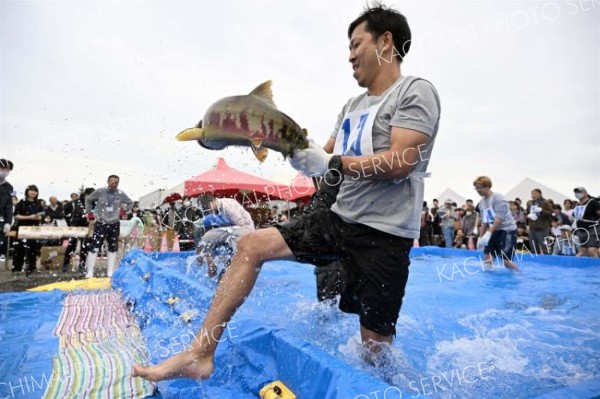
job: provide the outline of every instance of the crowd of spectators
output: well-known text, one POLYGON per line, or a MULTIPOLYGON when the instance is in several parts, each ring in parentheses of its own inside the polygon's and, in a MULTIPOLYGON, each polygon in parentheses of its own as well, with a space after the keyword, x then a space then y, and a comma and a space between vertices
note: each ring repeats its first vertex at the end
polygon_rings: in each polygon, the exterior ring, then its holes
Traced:
MULTIPOLYGON (((587 225, 587 237, 581 234, 582 221, 578 227, 574 212, 580 201, 568 199, 561 204, 543 197, 540 189, 533 189, 529 200, 524 205, 519 197, 509 201, 510 210, 517 225, 517 250, 534 254, 597 256, 599 251, 585 251, 581 244, 585 241, 598 240, 596 228, 600 214, 587 225)), ((442 205, 435 198, 431 207, 424 201, 421 217, 421 232, 418 245, 475 249, 481 220, 477 206, 470 198, 460 205, 448 198, 442 205)), ((33 185, 27 187, 25 198, 19 200, 16 196, 12 196, 14 216, 11 229, 16 230, 18 226, 31 225, 88 227, 84 199, 95 189, 89 188, 81 193, 72 193, 69 200, 60 200, 55 196, 49 196, 47 202, 38 198, 37 186, 33 185)), ((152 209, 141 210, 139 204, 135 202, 130 212, 121 212, 121 220, 138 218, 146 225, 156 225, 159 230, 172 229, 187 246, 181 249, 193 249, 195 226, 202 222, 203 215, 195 199, 188 197, 179 198, 152 209)), ((86 256, 89 240, 68 238, 60 241, 14 240, 13 245, 13 271, 20 271, 23 265, 34 263, 42 245, 56 245, 67 244, 63 268, 65 272, 75 251, 79 249, 80 269, 84 270, 86 256)), ((266 204, 255 209, 249 209, 259 228, 284 221, 302 212, 302 201, 300 200, 288 210, 266 204)), ((4 260, 8 250, 5 245, 1 250, 0 260, 4 260)), ((592 210, 600 206, 597 200, 590 196, 593 203, 592 210)), ((33 271, 33 267, 29 267, 28 271, 33 271)))
MULTIPOLYGON (((598 242, 600 215, 600 203, 596 198, 589 196, 583 187, 579 187, 574 190, 575 195, 582 198, 573 200, 567 198, 562 205, 551 200, 543 198, 541 189, 532 190, 531 197, 524 206, 520 198, 509 201, 511 213, 517 225, 517 251, 535 254, 541 254, 591 256, 598 257, 598 247, 593 248, 598 242), (581 217, 577 218, 575 214, 576 208, 581 208, 581 213, 586 212, 586 218, 581 217), (587 244, 591 244, 592 250, 588 250, 587 244)), ((475 249, 478 237, 478 232, 481 221, 477 205, 470 198, 460 205, 448 198, 441 206, 438 199, 433 199, 431 208, 424 201, 421 217, 421 231, 419 241, 419 246, 433 246, 475 249)))

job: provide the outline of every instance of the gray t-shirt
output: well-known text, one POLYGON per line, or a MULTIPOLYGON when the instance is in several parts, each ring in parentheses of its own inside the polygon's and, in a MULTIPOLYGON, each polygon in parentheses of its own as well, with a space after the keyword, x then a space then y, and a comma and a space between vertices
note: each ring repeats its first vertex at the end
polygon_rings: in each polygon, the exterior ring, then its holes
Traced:
MULTIPOLYGON (((394 235, 409 238, 418 238, 420 231, 420 218, 424 193, 423 179, 413 177, 397 182, 393 180, 357 180, 350 175, 346 177, 340 188, 336 202, 331 209, 346 220, 357 222, 394 235)), ((426 172, 438 129, 440 113, 440 103, 438 93, 432 84, 424 79, 404 75, 398 80, 402 82, 391 93, 379 110, 373 127, 372 140, 374 154, 390 149, 392 127, 406 128, 421 132, 430 137, 426 145, 420 147, 420 155, 416 164, 412 166, 411 172, 426 172)), ((366 92, 347 102, 339 116, 331 137, 336 138, 343 119, 348 110, 365 109, 379 102, 386 92, 379 96, 368 96, 366 92)), ((411 168, 403 160, 401 154, 393 162, 400 160, 402 167, 411 168)))
POLYGON ((517 230, 516 224, 512 215, 507 201, 501 194, 493 192, 488 198, 483 198, 478 205, 481 216, 482 223, 488 224, 490 226, 493 224, 496 217, 500 217, 501 222, 497 229, 497 230, 512 231, 517 230))
POLYGON ((125 204, 125 211, 129 211, 131 209, 133 202, 124 192, 120 190, 112 191, 106 187, 104 187, 96 190, 86 197, 85 204, 87 212, 94 211, 97 221, 102 223, 111 224, 119 222, 119 213, 121 205, 125 204), (93 208, 93 203, 97 201, 95 208, 93 208))

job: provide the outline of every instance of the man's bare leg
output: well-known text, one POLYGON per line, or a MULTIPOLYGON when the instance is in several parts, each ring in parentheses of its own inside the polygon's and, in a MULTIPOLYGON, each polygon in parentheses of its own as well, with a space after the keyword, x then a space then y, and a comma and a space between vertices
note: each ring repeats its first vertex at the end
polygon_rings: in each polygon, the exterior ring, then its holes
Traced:
POLYGON ((226 324, 249 295, 255 283, 262 265, 264 261, 274 259, 293 259, 293 254, 276 228, 268 228, 250 233, 242 237, 238 245, 237 251, 233 258, 231 266, 224 275, 217 289, 216 293, 205 320, 196 337, 186 351, 170 358, 155 366, 145 368, 134 364, 133 375, 154 381, 176 378, 206 379, 212 374, 214 367, 213 359, 216 348, 226 324), (206 331, 210 331, 211 340, 206 340, 206 331))
POLYGON ((504 266, 512 270, 519 270, 519 267, 513 262, 510 259, 507 258, 503 259, 504 266))

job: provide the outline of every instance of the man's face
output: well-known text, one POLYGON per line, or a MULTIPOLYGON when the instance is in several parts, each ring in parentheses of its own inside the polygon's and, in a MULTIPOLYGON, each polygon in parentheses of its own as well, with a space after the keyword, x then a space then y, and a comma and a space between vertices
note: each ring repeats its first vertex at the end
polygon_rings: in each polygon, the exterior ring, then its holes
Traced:
POLYGON ((74 201, 78 200, 79 196, 76 194, 72 194, 71 196, 71 200, 74 201))
POLYGON ((49 199, 50 202, 53 206, 57 204, 57 202, 58 202, 56 197, 52 196, 49 199))
POLYGON ((119 179, 114 177, 108 179, 108 187, 112 190, 116 190, 117 188, 119 183, 119 179))
POLYGON ((531 194, 532 200, 537 201, 541 197, 540 193, 534 190, 534 191, 531 192, 531 194))
POLYGON ((478 194, 483 197, 487 197, 488 196, 490 191, 490 187, 488 187, 480 185, 474 185, 475 189, 478 194))
POLYGON ((381 54, 383 50, 379 50, 377 41, 374 41, 371 33, 366 31, 367 23, 366 21, 357 26, 351 34, 349 47, 350 49, 349 61, 352 65, 353 71, 353 77, 357 80, 359 87, 368 87, 370 83, 374 80, 381 62, 386 62, 377 57, 381 54))

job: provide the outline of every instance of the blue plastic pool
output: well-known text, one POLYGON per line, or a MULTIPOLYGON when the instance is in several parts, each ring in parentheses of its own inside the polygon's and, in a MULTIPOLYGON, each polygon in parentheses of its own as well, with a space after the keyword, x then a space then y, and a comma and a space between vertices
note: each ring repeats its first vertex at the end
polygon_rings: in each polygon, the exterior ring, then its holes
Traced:
MULTIPOLYGON (((254 291, 232 321, 225 341, 217 351, 215 375, 206 382, 180 380, 160 383, 157 398, 257 398, 260 386, 280 377, 303 399, 397 399, 401 391, 403 398, 573 398, 588 399, 600 396, 600 260, 525 255, 519 262, 522 271, 516 273, 497 266, 492 270, 484 270, 476 252, 435 248, 413 248, 408 286, 394 344, 380 359, 380 368, 367 365, 361 360, 357 318, 316 301, 314 275, 311 267, 292 262, 270 262, 265 265, 254 291)), ((113 285, 136 303, 134 309, 148 343, 151 361, 156 362, 182 350, 200 324, 212 297, 215 283, 190 266, 185 254, 165 254, 151 257, 139 250, 128 254, 113 279, 113 285), (198 313, 188 326, 178 316, 191 308, 198 313), (182 299, 173 307, 164 302, 173 294, 182 299)), ((49 367, 56 345, 40 345, 58 314, 55 310, 28 328, 5 324, 0 336, 9 338, 21 331, 20 339, 31 346, 5 358, 0 371, 7 381, 25 373, 29 364, 39 374, 49 367), (40 359, 30 363, 33 353, 40 359)), ((50 306, 52 301, 60 303, 61 295, 29 293, 0 296, 0 319, 27 323, 27 314, 34 314, 32 306, 50 306), (20 307, 12 304, 23 300, 24 317, 16 318, 20 307)))
MULTIPOLYGON (((519 261, 522 270, 515 273, 496 265, 492 271, 483 267, 476 252, 422 248, 413 250, 411 272, 394 345, 382 359, 382 367, 373 367, 361 361, 357 317, 316 302, 313 268, 292 262, 271 262, 266 264, 253 292, 234 320, 247 318, 281 327, 357 369, 362 370, 402 392, 404 397, 465 398, 533 398, 600 378, 600 263, 591 260, 543 257, 524 255, 519 261)), ((164 260, 162 264, 177 273, 186 273, 184 261, 164 260)), ((214 286, 213 282, 196 273, 193 278, 210 292, 214 286)), ((363 392, 364 397, 376 397, 369 392, 363 392)))

